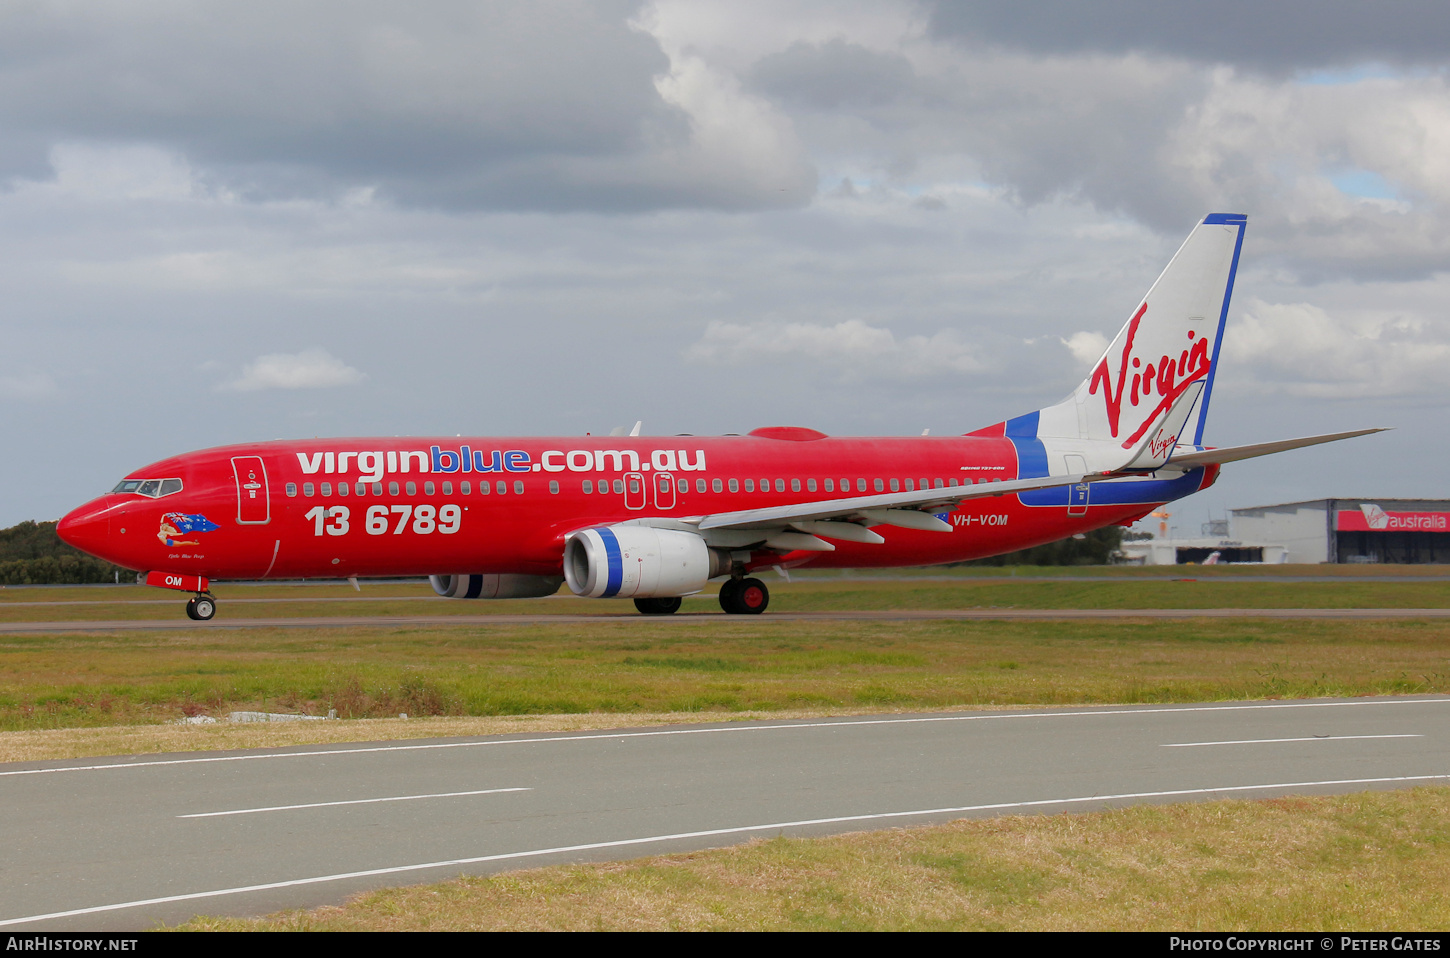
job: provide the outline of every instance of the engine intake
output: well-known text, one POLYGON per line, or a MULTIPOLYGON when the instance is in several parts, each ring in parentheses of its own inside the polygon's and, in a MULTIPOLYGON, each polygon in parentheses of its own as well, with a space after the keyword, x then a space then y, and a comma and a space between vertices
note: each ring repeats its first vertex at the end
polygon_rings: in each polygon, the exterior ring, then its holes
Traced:
POLYGON ((516 574, 456 574, 452 575, 431 575, 428 580, 437 595, 451 598, 470 599, 494 599, 540 597, 555 594, 563 577, 516 574))
POLYGON ((570 536, 565 547, 564 567, 566 582, 576 595, 592 597, 665 597, 686 595, 701 591, 709 579, 729 571, 729 558, 709 549, 702 537, 694 533, 633 525, 617 525, 583 530, 570 536))

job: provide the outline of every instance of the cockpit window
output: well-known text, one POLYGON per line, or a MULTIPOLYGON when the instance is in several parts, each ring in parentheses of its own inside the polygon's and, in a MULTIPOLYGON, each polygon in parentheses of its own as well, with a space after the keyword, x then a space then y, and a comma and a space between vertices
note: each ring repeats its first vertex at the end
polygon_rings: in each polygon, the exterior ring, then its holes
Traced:
POLYGON ((121 481, 111 492, 115 494, 135 494, 155 498, 167 496, 180 492, 184 486, 180 478, 167 478, 165 479, 129 479, 121 481))

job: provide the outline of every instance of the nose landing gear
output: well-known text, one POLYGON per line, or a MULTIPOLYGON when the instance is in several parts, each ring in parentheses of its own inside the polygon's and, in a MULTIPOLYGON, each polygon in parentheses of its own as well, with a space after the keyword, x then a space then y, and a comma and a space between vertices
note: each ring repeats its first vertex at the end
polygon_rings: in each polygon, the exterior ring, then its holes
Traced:
POLYGON ((204 621, 212 619, 216 611, 216 601, 213 596, 203 593, 199 593, 187 602, 185 609, 187 615, 191 620, 204 621))

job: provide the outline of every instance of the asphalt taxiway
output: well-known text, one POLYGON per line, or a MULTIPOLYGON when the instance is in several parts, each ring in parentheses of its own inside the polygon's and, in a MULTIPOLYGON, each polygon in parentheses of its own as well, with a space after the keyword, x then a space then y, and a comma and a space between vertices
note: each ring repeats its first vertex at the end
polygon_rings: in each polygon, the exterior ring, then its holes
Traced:
POLYGON ((755 837, 826 834, 1004 814, 1095 809, 1132 803, 1330 793, 1450 782, 1450 696, 894 715, 379 743, 0 765, 0 802, 6 810, 0 866, 4 890, 0 926, 15 930, 142 929, 200 914, 250 914, 336 902, 364 889, 563 862, 615 859, 725 845, 755 837))

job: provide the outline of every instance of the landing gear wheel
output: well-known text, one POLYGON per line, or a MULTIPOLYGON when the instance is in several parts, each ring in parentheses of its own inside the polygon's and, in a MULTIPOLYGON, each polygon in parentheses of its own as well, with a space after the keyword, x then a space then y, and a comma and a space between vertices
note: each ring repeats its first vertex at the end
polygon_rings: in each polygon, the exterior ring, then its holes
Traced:
POLYGON ((216 610, 216 602, 211 596, 199 595, 186 602, 186 613, 189 618, 200 621, 207 621, 214 617, 216 610))
POLYGON ((727 579, 720 587, 718 598, 721 607, 724 612, 730 614, 738 614, 740 610, 738 606, 738 597, 741 587, 741 580, 733 579, 727 579))
POLYGON ((751 578, 740 580, 728 580, 722 584, 719 595, 719 599, 722 609, 728 614, 759 614, 767 608, 769 600, 768 588, 759 580, 751 578))
POLYGON ((634 598, 634 604, 639 612, 646 615, 661 615, 672 614, 679 610, 682 604, 682 597, 659 597, 655 598, 634 598))
POLYGON ((747 614, 759 614, 766 610, 769 602, 769 595, 767 587, 760 580, 753 578, 748 578, 741 581, 737 597, 738 611, 747 614))

